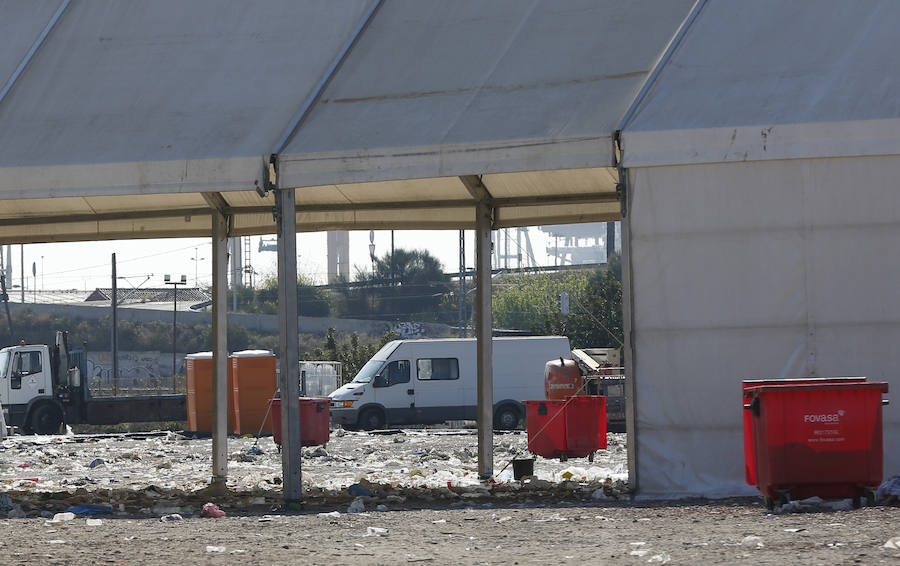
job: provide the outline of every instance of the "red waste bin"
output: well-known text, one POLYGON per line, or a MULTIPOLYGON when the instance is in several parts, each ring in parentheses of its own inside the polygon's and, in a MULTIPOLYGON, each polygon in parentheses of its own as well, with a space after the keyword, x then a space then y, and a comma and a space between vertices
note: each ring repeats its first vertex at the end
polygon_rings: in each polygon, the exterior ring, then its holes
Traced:
MULTIPOLYGON (((807 377, 805 378, 748 380, 742 381, 742 405, 749 405, 751 398, 749 389, 766 385, 780 385, 838 383, 854 383, 865 382, 866 377, 847 377, 813 378, 807 377)), ((745 466, 745 480, 748 485, 756 486, 755 471, 755 458, 753 450, 751 416, 749 411, 745 411, 743 417, 743 431, 745 466)))
MULTIPOLYGON (((330 398, 312 398, 300 397, 301 446, 313 446, 326 444, 330 437, 329 421, 330 417, 330 398)), ((275 398, 270 400, 272 416, 273 441, 280 446, 282 429, 281 420, 281 398, 275 398)))
POLYGON ((816 496, 826 499, 852 498, 854 506, 858 508, 862 495, 871 503, 874 498, 874 489, 881 483, 883 462, 882 429, 882 394, 889 390, 886 382, 864 382, 834 383, 822 382, 785 385, 765 385, 748 388, 749 398, 745 411, 750 413, 755 485, 765 496, 767 505, 771 510, 775 503, 816 496))
POLYGON ((591 456, 595 451, 607 448, 606 429, 606 398, 602 396, 570 396, 563 400, 537 400, 525 401, 529 452, 548 458, 562 458, 591 456))
POLYGON ((533 453, 548 458, 555 458, 565 455, 566 449, 566 420, 564 410, 566 400, 524 400, 526 411, 526 425, 528 437, 528 450, 533 453))

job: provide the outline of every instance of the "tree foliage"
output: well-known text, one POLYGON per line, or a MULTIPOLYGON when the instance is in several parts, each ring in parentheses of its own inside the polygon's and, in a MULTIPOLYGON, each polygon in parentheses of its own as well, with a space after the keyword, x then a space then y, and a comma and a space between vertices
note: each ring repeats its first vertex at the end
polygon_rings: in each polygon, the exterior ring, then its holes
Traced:
POLYGON ((336 310, 340 316, 374 318, 396 320, 435 321, 455 320, 455 314, 448 320, 448 313, 442 306, 442 300, 450 288, 450 282, 440 261, 425 250, 414 250, 396 249, 393 254, 388 253, 374 260, 372 272, 357 268, 354 283, 339 285, 340 305, 336 310))
MULTIPOLYGON (((263 278, 256 289, 245 287, 236 289, 238 311, 265 314, 278 314, 278 280, 276 274, 269 274, 263 278)), ((326 289, 316 286, 311 279, 303 275, 298 275, 298 302, 300 314, 304 316, 326 317, 331 314, 331 295, 326 289)), ((229 304, 233 299, 232 295, 233 291, 229 291, 229 304)))
POLYGON ((563 276, 551 274, 520 275, 502 280, 495 288, 492 302, 495 327, 520 330, 537 333, 565 335, 569 337, 573 348, 590 347, 620 347, 624 339, 622 311, 621 263, 617 255, 611 257, 607 269, 569 273, 563 276), (564 316, 560 311, 559 296, 564 292, 569 294, 570 313, 564 316))
POLYGON ((347 336, 339 334, 335 328, 329 328, 326 334, 324 343, 321 347, 315 348, 307 355, 305 359, 338 361, 342 363, 342 377, 344 383, 349 382, 369 359, 383 346, 388 342, 400 338, 397 334, 391 331, 386 331, 378 341, 361 341, 360 336, 355 332, 347 336))

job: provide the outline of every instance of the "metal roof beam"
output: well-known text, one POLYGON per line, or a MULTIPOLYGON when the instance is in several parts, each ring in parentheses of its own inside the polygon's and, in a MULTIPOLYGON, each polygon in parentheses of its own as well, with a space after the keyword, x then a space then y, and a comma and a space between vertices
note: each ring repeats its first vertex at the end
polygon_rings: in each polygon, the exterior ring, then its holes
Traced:
MULTIPOLYGON (((0 219, 0 226, 23 226, 47 223, 68 223, 114 221, 199 216, 209 216, 215 209, 227 216, 250 214, 271 213, 272 206, 231 207, 227 204, 219 193, 202 193, 210 204, 210 208, 197 207, 138 211, 129 211, 67 215, 55 215, 20 217, 0 219)), ((390 210, 405 210, 429 208, 459 208, 472 207, 476 204, 470 199, 451 199, 430 201, 404 201, 377 203, 297 204, 296 212, 315 213, 390 210)), ((618 202, 618 197, 614 194, 576 194, 553 196, 540 196, 497 198, 492 198, 485 188, 485 196, 494 208, 575 204, 601 204, 618 202)))
POLYGON ((458 177, 475 200, 479 202, 491 202, 493 199, 489 191, 482 182, 482 179, 480 175, 464 175, 458 177))

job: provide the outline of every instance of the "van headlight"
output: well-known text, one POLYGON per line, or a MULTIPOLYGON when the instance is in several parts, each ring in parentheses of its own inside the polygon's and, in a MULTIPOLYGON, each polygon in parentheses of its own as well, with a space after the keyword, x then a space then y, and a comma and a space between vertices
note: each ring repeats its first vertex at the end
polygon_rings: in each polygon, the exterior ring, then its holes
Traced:
POLYGON ((352 408, 354 400, 333 400, 330 405, 334 408, 352 408))
POLYGON ((345 408, 351 408, 353 405, 354 404, 354 400, 345 400, 342 402, 342 406, 345 408))

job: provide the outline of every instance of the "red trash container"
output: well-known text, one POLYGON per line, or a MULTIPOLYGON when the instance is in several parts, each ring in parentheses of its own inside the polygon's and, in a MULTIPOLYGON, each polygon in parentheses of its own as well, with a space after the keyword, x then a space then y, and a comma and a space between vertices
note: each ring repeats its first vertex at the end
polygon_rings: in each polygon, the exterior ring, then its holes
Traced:
MULTIPOLYGON (((865 382, 866 377, 847 377, 813 378, 808 377, 804 378, 747 380, 742 381, 742 405, 748 405, 752 397, 749 389, 766 385, 781 385, 839 383, 854 383, 865 382)), ((745 411, 743 417, 743 431, 745 466, 745 480, 748 485, 756 486, 755 469, 755 457, 753 448, 751 416, 749 411, 745 411)))
POLYGON ((872 502, 875 488, 881 483, 883 462, 882 427, 882 394, 889 390, 886 382, 864 382, 834 383, 822 382, 785 385, 765 385, 748 388, 749 402, 745 410, 750 414, 755 484, 765 497, 768 508, 773 508, 776 500, 782 502, 816 496, 826 499, 852 498, 857 508, 863 495, 872 502))
MULTIPOLYGON (((330 437, 329 421, 330 417, 330 398, 314 398, 300 397, 301 446, 313 446, 326 444, 330 437)), ((272 412, 273 441, 280 446, 282 429, 281 420, 281 398, 275 398, 270 400, 272 412)))
POLYGON ((546 458, 555 458, 565 455, 566 449, 566 420, 564 410, 566 400, 524 400, 526 411, 526 425, 528 437, 528 451, 546 458))
POLYGON ((548 458, 586 457, 607 446, 606 431, 606 398, 602 396, 571 396, 563 400, 539 400, 525 401, 529 452, 548 458))
POLYGON ((606 397, 602 396, 574 396, 566 408, 566 423, 567 455, 573 457, 584 457, 607 447, 606 397))

